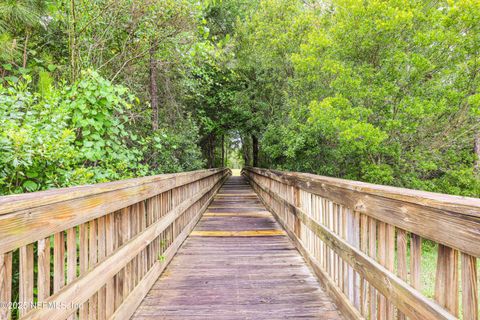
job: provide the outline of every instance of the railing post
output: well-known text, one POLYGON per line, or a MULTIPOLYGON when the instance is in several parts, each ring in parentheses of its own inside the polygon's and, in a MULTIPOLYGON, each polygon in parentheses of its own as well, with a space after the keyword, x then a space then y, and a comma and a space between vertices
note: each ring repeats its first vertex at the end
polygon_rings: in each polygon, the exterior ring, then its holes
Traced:
POLYGON ((277 217, 320 279, 330 288, 340 309, 352 319, 432 319, 454 320, 461 312, 464 320, 478 320, 478 281, 477 260, 480 254, 478 243, 478 232, 480 203, 479 199, 458 197, 383 186, 300 173, 293 173, 255 169, 250 169, 255 190, 277 217), (438 244, 438 255, 436 264, 435 299, 428 299, 421 290, 422 238, 438 244), (308 194, 320 198, 321 206, 309 204, 308 194))
MULTIPOLYGON (((0 301, 7 303, 11 301, 12 292, 12 252, 7 252, 9 253, 0 254, 0 301)), ((11 314, 11 310, 8 306, 4 307, 5 306, 0 306, 0 319, 10 319, 11 314)))
MULTIPOLYGON (((300 190, 298 187, 294 186, 293 187, 293 193, 294 203, 295 207, 300 208, 301 208, 301 203, 300 190)), ((294 233, 295 235, 300 238, 301 232, 301 221, 297 214, 295 212, 294 233)))
POLYGON ((0 303, 0 319, 8 319, 17 314, 26 319, 76 319, 86 319, 129 318, 137 305, 187 236, 229 173, 225 170, 214 169, 133 179, 89 186, 84 186, 0 198, 0 215, 2 222, 0 229, 0 303), (40 306, 47 304, 63 304, 65 308, 33 308, 35 294, 40 306), (9 307, 15 301, 22 303, 20 307, 9 307), (18 253, 13 264, 13 253, 16 249, 18 253))

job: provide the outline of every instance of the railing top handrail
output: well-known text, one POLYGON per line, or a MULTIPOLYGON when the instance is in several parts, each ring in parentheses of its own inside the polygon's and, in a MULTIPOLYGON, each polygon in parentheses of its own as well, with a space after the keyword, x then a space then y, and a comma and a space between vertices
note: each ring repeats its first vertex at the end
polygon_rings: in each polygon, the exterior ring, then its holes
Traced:
POLYGON ((249 170, 290 185, 314 192, 315 190, 336 189, 334 188, 348 190, 366 195, 377 196, 402 202, 406 202, 426 207, 474 216, 480 218, 480 199, 476 198, 443 194, 404 188, 374 184, 351 180, 322 176, 308 173, 294 172, 287 172, 269 169, 253 167, 246 167, 242 170, 249 170))
POLYGON ((14 212, 19 211, 27 210, 56 203, 77 199, 108 192, 116 191, 153 183, 158 183, 163 181, 167 182, 173 178, 191 176, 193 181, 199 178, 203 178, 215 173, 227 169, 225 168, 215 168, 213 169, 207 169, 178 173, 164 174, 128 179, 102 183, 76 186, 29 193, 0 196, 0 216, 14 212))

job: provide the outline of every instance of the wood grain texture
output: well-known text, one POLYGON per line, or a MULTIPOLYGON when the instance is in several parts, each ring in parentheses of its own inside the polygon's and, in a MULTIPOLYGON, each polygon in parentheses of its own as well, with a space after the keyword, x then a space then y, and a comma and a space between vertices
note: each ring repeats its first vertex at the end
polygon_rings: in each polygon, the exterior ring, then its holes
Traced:
POLYGON ((135 288, 130 294, 129 296, 115 312, 111 317, 111 319, 130 319, 130 318, 143 300, 146 295, 157 280, 160 275, 175 255, 177 251, 195 226, 203 213, 210 203, 209 200, 198 212, 195 218, 190 221, 181 233, 163 254, 164 259, 156 261, 139 284, 135 288))
POLYGON ((410 274, 410 284, 417 290, 421 291, 421 259, 422 241, 421 237, 415 234, 411 234, 411 258, 410 265, 411 263, 410 274))
MULTIPOLYGON (((89 222, 89 270, 92 270, 97 262, 98 254, 97 248, 98 242, 97 236, 98 234, 97 224, 97 220, 93 220, 89 222)), ((97 319, 98 301, 98 297, 97 292, 91 296, 88 302, 89 310, 88 320, 93 320, 97 319)))
MULTIPOLYGON (((343 317, 354 319, 455 319, 478 320, 478 266, 480 227, 479 201, 471 198, 454 197, 295 173, 291 174, 254 168, 245 170, 245 175, 251 180, 252 188, 240 177, 231 179, 214 195, 229 173, 225 170, 204 170, 190 173, 152 177, 43 193, 0 198, 0 301, 12 301, 12 283, 19 292, 19 302, 42 301, 46 303, 80 304, 79 319, 128 319, 140 304, 134 318, 186 319, 264 319, 297 318, 339 319, 343 317), (435 278, 435 301, 426 298, 420 291, 422 238, 438 243, 437 273, 435 278), (12 264, 12 250, 18 250, 20 264, 12 264), (196 226, 201 213, 208 205, 208 211, 196 226)), ((75 319, 77 311, 41 307, 21 310, 22 319, 75 319)), ((0 312, 0 320, 9 319, 10 311, 4 307, 0 312)))
POLYGON ((289 185, 298 187, 304 189, 320 190, 329 186, 344 189, 345 195, 348 195, 348 191, 360 192, 370 196, 379 196, 394 200, 398 200, 436 209, 449 211, 474 216, 479 216, 480 199, 429 192, 368 183, 357 181, 328 177, 305 173, 293 172, 285 172, 259 168, 245 167, 242 172, 249 171, 289 185))
MULTIPOLYGON (((390 272, 394 273, 395 255, 395 227, 391 225, 386 225, 386 232, 385 236, 386 248, 386 262, 385 266, 390 272)), ((386 320, 393 320, 395 311, 394 305, 391 302, 387 301, 386 308, 386 320)))
MULTIPOLYGON (((347 298, 345 294, 349 291, 347 290, 343 291, 336 285, 331 277, 326 270, 328 262, 324 260, 324 264, 320 263, 307 249, 304 244, 289 228, 285 220, 284 220, 276 213, 271 205, 276 202, 267 201, 263 197, 263 201, 267 208, 273 212, 278 222, 282 225, 292 241, 307 263, 312 269, 317 278, 318 278, 328 294, 333 298, 341 314, 347 319, 362 319, 361 315, 347 298)), ((327 211, 328 206, 326 201, 322 201, 322 210, 325 210, 324 218, 324 222, 329 220, 328 217, 327 211)), ((324 250, 325 255, 322 259, 326 259, 329 255, 326 244, 324 250)))
POLYGON ((54 237, 54 268, 53 287, 54 293, 59 291, 63 287, 65 283, 65 234, 63 231, 55 234, 54 237))
MULTIPOLYGON (((0 197, 0 297, 6 306, 17 299, 21 302, 20 315, 25 319, 77 319, 77 313, 80 319, 103 319, 110 318, 123 301, 127 300, 131 293, 142 280, 161 252, 170 245, 206 203, 231 172, 227 169, 213 169, 113 182, 109 183, 55 190, 16 196, 0 197), (146 211, 146 200, 161 198, 165 201, 161 219, 159 210, 151 216, 146 211), (152 245, 165 235, 166 229, 170 233, 164 244, 152 245), (12 263, 12 254, 18 253, 20 263, 12 263), (42 304, 30 310, 37 298, 42 304), (52 305, 75 306, 71 307, 52 307, 52 305), (53 262, 50 254, 51 244, 53 249, 53 262), (117 215, 118 211, 126 212, 126 215, 117 215), (149 253, 153 247, 158 250, 149 253), (18 293, 12 298, 12 291, 18 293)), ((1 320, 11 318, 9 307, 0 311, 1 320)))
MULTIPOLYGON (((183 214, 199 201, 207 195, 211 195, 213 188, 222 183, 222 176, 229 174, 226 172, 216 177, 216 179, 195 194, 173 208, 159 220, 148 227, 147 229, 119 247, 115 252, 102 261, 97 263, 86 274, 82 275, 66 286, 65 286, 46 300, 47 303, 68 304, 81 304, 85 302, 89 299, 115 275, 143 250, 169 226, 183 214)), ((72 314, 74 310, 66 308, 62 309, 39 308, 31 311, 25 315, 24 319, 63 319, 72 314)), ((90 257, 95 258, 93 252, 90 257)), ((86 243, 93 244, 92 240, 86 243)))
POLYGON ((220 173, 222 169, 213 169, 180 174, 141 178, 96 185, 77 187, 20 195, 0 197, 0 225, 2 226, 0 234, 0 253, 4 253, 39 240, 57 232, 66 230, 141 201, 160 193, 179 186, 220 173))
MULTIPOLYGON (((76 278, 77 266, 77 252, 76 231, 75 227, 67 230, 66 234, 67 234, 66 238, 67 258, 67 284, 72 282, 76 278)), ((71 315, 67 320, 75 320, 75 315, 71 315)))
MULTIPOLYGON (((3 254, 0 254, 0 302, 7 302, 11 301, 12 293, 12 253, 11 252, 3 254)), ((11 313, 11 308, 2 305, 0 308, 0 319, 5 320, 10 319, 11 313)))
MULTIPOLYGON (((368 226, 369 228, 368 216, 364 214, 361 214, 360 229, 360 248, 364 253, 368 254, 368 226)), ((367 281, 364 279, 362 279, 361 286, 361 306, 360 311, 363 316, 367 318, 368 314, 369 294, 368 293, 369 286, 367 281)))
POLYGON ((33 244, 31 244, 20 248, 19 253, 19 261, 20 265, 19 270, 19 301, 20 305, 19 310, 21 316, 27 313, 31 309, 34 298, 34 248, 33 244))
POLYGON ((285 235, 285 231, 278 229, 271 229, 267 230, 242 230, 230 231, 220 230, 198 231, 192 231, 191 236, 214 237, 249 237, 268 236, 272 236, 285 235))
MULTIPOLYGON (((237 237, 207 237, 199 236, 189 237, 145 298, 132 318, 137 319, 282 319, 286 318, 333 319, 341 319, 337 309, 308 269, 304 261, 284 233, 280 235, 237 237)), ((220 210, 237 216, 208 216, 201 219, 195 231, 228 231, 233 234, 244 230, 278 230, 279 226, 272 216, 262 217, 250 217, 252 205, 266 211, 257 198, 244 209, 239 205, 232 206, 229 202, 241 198, 236 195, 252 194, 251 188, 242 181, 240 177, 232 177, 223 187, 208 210, 208 214, 220 210), (228 202, 219 201, 228 197, 228 202)))
MULTIPOLYGON (((407 281, 408 272, 407 267, 407 232, 401 229, 397 229, 397 273, 402 280, 407 281)), ((397 316, 397 320, 405 320, 406 318, 402 312, 398 311, 397 316)))
MULTIPOLYGON (((377 223, 376 219, 369 217, 368 220, 368 254, 372 259, 376 259, 377 255, 377 223)), ((370 285, 369 296, 370 303, 369 308, 369 315, 371 320, 376 319, 376 314, 377 306, 376 302, 378 293, 373 285, 370 285)))
POLYGON ((46 238, 38 241, 37 253, 38 259, 38 268, 37 287, 38 301, 43 302, 50 294, 50 261, 51 261, 50 256, 50 238, 46 238))
MULTIPOLYGON (((290 207, 301 220, 303 224, 314 232, 323 241, 346 261, 359 273, 365 278, 383 295, 387 298, 400 310, 412 319, 424 320, 425 319, 456 319, 453 316, 440 306, 427 298, 404 282, 383 266, 373 259, 340 238, 327 227, 319 223, 311 218, 299 208, 295 207, 290 203, 265 186, 261 186, 254 180, 250 180, 261 192, 267 194, 271 197, 276 199, 281 206, 286 207, 290 207)), ((384 255, 384 249, 380 247, 385 240, 381 241, 379 236, 379 261, 386 260, 381 256, 384 255)), ((388 231, 380 223, 379 232, 384 234, 388 231)), ((383 313, 378 314, 383 317, 383 313)))
POLYGON ((363 213, 389 224, 474 256, 480 256, 480 247, 477 243, 480 236, 480 199, 455 196, 371 184, 354 181, 318 176, 311 174, 284 172, 255 168, 245 168, 244 173, 248 175, 264 176, 318 195, 359 212, 363 213))
POLYGON ((117 181, 111 182, 56 189, 45 191, 15 195, 4 196, 0 197, 0 215, 16 212, 23 210, 28 210, 70 200, 79 199, 94 195, 142 186, 147 184, 154 183, 162 187, 169 189, 200 179, 207 177, 224 170, 225 169, 209 169, 207 170, 201 170, 171 174, 165 174, 117 181))
POLYGON ((478 320, 479 315, 478 302, 478 285, 477 262, 477 258, 464 254, 462 254, 462 273, 462 298, 463 320, 478 320))
MULTIPOLYGON (((89 240, 88 234, 89 232, 87 223, 79 225, 79 262, 80 276, 84 275, 88 272, 89 264, 89 259, 88 250, 89 240)), ((79 311, 79 319, 84 320, 88 320, 88 302, 81 305, 79 311)))
POLYGON ((458 316, 459 308, 459 280, 458 257, 458 251, 442 245, 438 245, 437 268, 435 283, 435 300, 442 306, 449 310, 453 315, 458 316))
MULTIPOLYGON (((106 252, 107 257, 114 252, 115 248, 115 213, 110 213, 105 218, 105 230, 106 252)), ((107 280, 106 287, 105 316, 107 319, 114 313, 115 301, 115 280, 113 276, 107 280)))
MULTIPOLYGON (((104 261, 106 254, 106 242, 105 217, 101 217, 97 219, 98 241, 98 261, 104 261)), ((106 285, 99 290, 98 295, 98 320, 102 320, 106 319, 106 314, 105 316, 106 308, 106 285)))

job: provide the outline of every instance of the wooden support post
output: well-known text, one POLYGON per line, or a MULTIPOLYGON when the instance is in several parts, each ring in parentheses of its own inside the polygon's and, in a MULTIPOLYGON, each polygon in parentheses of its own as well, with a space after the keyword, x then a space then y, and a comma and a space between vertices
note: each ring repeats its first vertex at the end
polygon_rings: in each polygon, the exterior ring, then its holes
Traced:
MULTIPOLYGON (((93 220, 89 222, 89 270, 92 270, 97 262, 98 256, 98 237, 97 220, 93 220)), ((98 294, 95 292, 89 300, 89 319, 94 320, 98 318, 98 294)))
MULTIPOLYGON (((398 275, 402 280, 407 281, 407 277, 408 273, 407 268, 407 232, 401 229, 397 229, 397 271, 398 275)), ((398 311, 397 314, 397 320, 406 320, 405 316, 402 312, 398 311)))
MULTIPOLYGON (((293 195, 296 208, 297 207, 301 207, 300 190, 296 187, 294 187, 293 190, 293 195)), ((298 217, 296 215, 295 217, 294 228, 294 232, 297 237, 300 237, 301 235, 301 223, 298 217)))
POLYGON ((443 245, 438 245, 438 251, 437 268, 435 284, 435 300, 442 306, 449 310, 453 315, 458 316, 459 309, 458 288, 459 283, 458 282, 458 251, 443 245))
POLYGON ((478 320, 479 314, 478 303, 479 305, 478 294, 478 284, 477 263, 477 259, 474 257, 467 254, 462 253, 462 298, 463 320, 478 320))
MULTIPOLYGON (((109 213, 105 218, 105 228, 106 250, 106 254, 107 256, 111 255, 114 251, 115 247, 115 239, 116 235, 115 230, 115 213, 109 213)), ((105 314, 106 318, 109 319, 113 314, 115 310, 115 277, 108 279, 106 286, 105 314)))
MULTIPOLYGON (((374 218, 369 217, 369 231, 368 235, 369 239, 368 238, 369 244, 369 256, 374 259, 376 259, 377 253, 377 224, 374 218)), ((369 311, 370 319, 372 320, 377 319, 377 293, 376 289, 372 286, 370 286, 369 291, 369 301, 370 299, 369 311)))
POLYGON ((422 241, 421 237, 417 235, 412 233, 411 236, 411 258, 410 277, 410 282, 413 287, 419 291, 421 290, 421 281, 420 277, 421 271, 421 255, 422 241))
POLYGON ((19 311, 21 316, 25 315, 33 307, 34 295, 34 249, 33 244, 30 244, 20 248, 19 257, 20 268, 19 279, 19 300, 20 306, 19 311))
POLYGON ((0 319, 10 319, 11 313, 11 309, 8 305, 12 300, 12 252, 7 252, 9 253, 0 254, 0 302, 8 304, 4 306, 0 306, 0 319))
POLYGON ((37 251, 38 261, 38 267, 37 290, 37 297, 39 302, 43 302, 46 298, 50 296, 50 288, 51 290, 50 281, 50 264, 51 258, 50 238, 46 238, 38 241, 37 251))
MULTIPOLYGON (((74 227, 67 230, 67 240, 66 244, 67 250, 67 284, 72 282, 76 278, 77 266, 77 251, 76 232, 76 228, 74 227)), ((71 320, 75 320, 75 315, 71 315, 68 319, 71 320)))
POLYGON ((65 242, 64 231, 55 234, 54 237, 54 279, 53 283, 54 293, 59 291, 63 287, 65 283, 65 242))
MULTIPOLYGON (((88 271, 89 262, 88 247, 89 242, 88 238, 89 232, 87 223, 79 225, 79 257, 80 271, 80 275, 85 275, 88 271)), ((82 320, 88 320, 88 302, 84 302, 80 307, 79 314, 79 318, 82 320)))
MULTIPOLYGON (((106 229, 105 222, 106 218, 104 216, 97 219, 98 253, 98 261, 103 261, 106 256, 106 229)), ((106 320, 106 286, 103 286, 98 293, 98 320, 106 320)))

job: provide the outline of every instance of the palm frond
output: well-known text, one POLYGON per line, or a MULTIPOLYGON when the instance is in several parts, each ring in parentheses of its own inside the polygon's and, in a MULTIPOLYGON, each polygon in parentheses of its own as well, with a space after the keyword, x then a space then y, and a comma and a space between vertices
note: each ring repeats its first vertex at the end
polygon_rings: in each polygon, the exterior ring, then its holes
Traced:
POLYGON ((34 26, 40 23, 40 19, 42 15, 44 10, 43 1, 21 0, 9 0, 0 2, 0 33, 3 28, 3 32, 7 31, 6 30, 20 26, 34 26))

